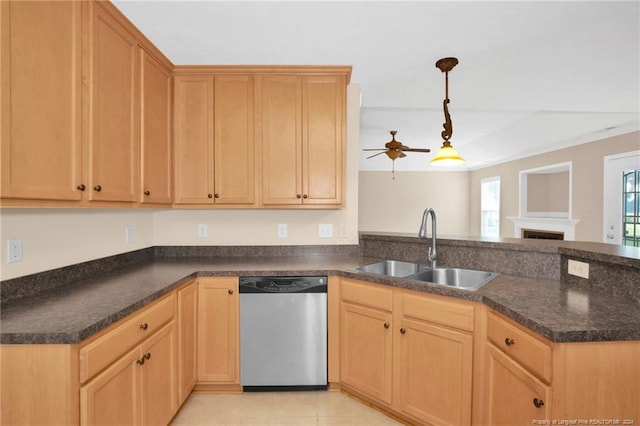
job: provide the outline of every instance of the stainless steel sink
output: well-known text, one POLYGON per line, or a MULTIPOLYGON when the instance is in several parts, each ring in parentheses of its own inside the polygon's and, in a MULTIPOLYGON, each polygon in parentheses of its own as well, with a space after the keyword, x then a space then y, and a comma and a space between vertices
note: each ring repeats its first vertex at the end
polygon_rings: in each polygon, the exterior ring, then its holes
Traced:
POLYGON ((362 272, 395 277, 407 277, 415 274, 429 266, 417 263, 393 260, 385 260, 369 264, 354 268, 358 271, 362 272))
POLYGON ((497 273, 475 270, 455 268, 437 268, 425 270, 410 277, 411 279, 444 285, 469 290, 476 290, 486 284, 498 275, 497 273))
POLYGON ((356 271, 399 278, 403 278, 449 286, 472 291, 478 289, 489 282, 498 275, 497 273, 475 270, 456 268, 449 268, 443 267, 431 268, 430 265, 418 263, 393 260, 385 260, 354 268, 356 271))

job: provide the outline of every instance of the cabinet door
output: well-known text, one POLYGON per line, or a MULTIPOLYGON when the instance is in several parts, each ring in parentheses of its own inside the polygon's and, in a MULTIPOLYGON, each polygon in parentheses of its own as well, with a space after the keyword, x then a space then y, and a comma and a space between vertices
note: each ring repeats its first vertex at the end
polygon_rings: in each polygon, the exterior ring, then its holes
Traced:
POLYGON ((486 412, 487 418, 485 423, 491 425, 531 425, 534 420, 549 420, 551 411, 551 389, 533 376, 501 351, 491 344, 487 343, 487 374, 486 379, 487 405, 486 412))
POLYGON ((203 278, 199 280, 198 299, 198 382, 239 384, 239 358, 238 319, 239 314, 238 281, 238 277, 219 277, 215 278, 203 278))
POLYGON ((358 390, 387 404, 391 404, 392 386, 392 339, 391 314, 373 309, 342 302, 341 308, 341 337, 340 346, 341 354, 340 373, 342 382, 358 390))
POLYGON ((303 184, 303 204, 342 204, 343 171, 344 167, 344 145, 345 95, 346 87, 344 77, 340 76, 311 76, 303 78, 303 118, 302 122, 303 132, 302 138, 303 184))
POLYGON ((253 109, 254 97, 252 76, 215 76, 214 104, 214 127, 215 131, 214 146, 214 200, 216 204, 253 204, 255 200, 255 159, 254 154, 253 109))
POLYGON ((82 194, 76 187, 82 184, 81 175, 81 124, 80 115, 81 93, 81 2, 16 2, 1 1, 0 8, 2 44, 1 53, 1 90, 2 94, 1 141, 2 172, 1 198, 68 200, 80 200, 82 194))
POLYGON ((86 425, 100 424, 105 425, 128 425, 139 424, 141 420, 139 375, 143 366, 138 363, 140 355, 139 349, 136 348, 110 366, 80 389, 80 406, 81 424, 86 425))
POLYGON ((401 324, 396 326, 398 355, 396 359, 398 396, 398 409, 429 424, 438 425, 469 425, 471 421, 471 409, 473 345, 473 338, 471 334, 453 330, 424 322, 402 319, 401 324))
POLYGON ((91 110, 90 132, 89 169, 90 185, 89 190, 90 200, 117 201, 136 201, 138 194, 138 172, 139 168, 138 153, 139 94, 138 87, 138 47, 135 38, 97 2, 92 2, 93 16, 91 22, 90 106, 91 110))
POLYGON ((181 405, 190 394, 197 381, 196 346, 197 318, 197 284, 193 283, 178 291, 178 389, 178 401, 181 405))
POLYGON ((302 78, 295 76, 278 75, 260 77, 260 92, 262 164, 262 204, 267 205, 277 205, 300 204, 302 200, 302 128, 301 124, 302 110, 302 78))
POLYGON ((213 202, 213 77, 207 76, 175 76, 174 80, 175 96, 175 148, 174 161, 175 183, 174 204, 208 204, 213 202))
POLYGON ((141 68, 141 128, 140 137, 141 159, 141 176, 139 201, 143 203, 170 204, 172 200, 172 165, 171 124, 171 73, 152 56, 140 48, 141 68))
POLYGON ((176 361, 176 341, 175 322, 171 322, 141 345, 141 357, 145 360, 141 370, 142 422, 146 425, 157 425, 168 424, 177 410, 176 361))

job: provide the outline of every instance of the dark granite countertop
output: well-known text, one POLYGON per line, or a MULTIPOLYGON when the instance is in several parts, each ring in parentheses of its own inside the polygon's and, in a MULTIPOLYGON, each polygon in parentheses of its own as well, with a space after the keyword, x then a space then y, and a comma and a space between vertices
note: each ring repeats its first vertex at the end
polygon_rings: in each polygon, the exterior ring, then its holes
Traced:
POLYGON ((357 272, 352 268, 378 259, 359 256, 342 256, 317 255, 311 256, 261 257, 169 258, 147 260, 91 279, 85 279, 34 295, 2 303, 0 314, 0 344, 68 344, 77 343, 153 301, 197 276, 306 275, 339 275, 414 290, 480 302, 524 325, 544 337, 555 342, 612 341, 617 340, 640 340, 640 306, 633 300, 573 288, 559 281, 519 277, 502 274, 477 291, 473 292, 405 279, 398 279, 357 272))

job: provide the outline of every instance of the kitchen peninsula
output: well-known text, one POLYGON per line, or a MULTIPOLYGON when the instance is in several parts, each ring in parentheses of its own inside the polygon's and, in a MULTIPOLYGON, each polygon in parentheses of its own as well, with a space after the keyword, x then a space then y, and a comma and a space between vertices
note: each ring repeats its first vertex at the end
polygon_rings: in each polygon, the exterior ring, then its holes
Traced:
MULTIPOLYGON (((329 377, 333 387, 340 387, 340 343, 342 286, 354 284, 392 290, 399 295, 416 295, 472 307, 473 365, 473 419, 489 419, 493 402, 483 400, 477 386, 484 386, 484 373, 496 366, 490 362, 500 356, 480 349, 491 346, 492 324, 506 325, 524 338, 544 343, 542 352, 552 357, 548 365, 553 367, 554 381, 541 373, 543 385, 553 390, 553 404, 547 400, 547 416, 569 415, 582 407, 563 403, 560 397, 578 385, 568 380, 556 381, 559 375, 571 376, 570 365, 560 359, 573 349, 594 345, 589 351, 616 348, 613 352, 596 355, 615 357, 605 363, 613 369, 624 367, 626 380, 635 379, 624 388, 626 399, 640 396, 640 327, 638 278, 640 274, 640 255, 632 250, 595 243, 550 242, 518 240, 485 241, 474 239, 440 239, 439 246, 441 265, 491 270, 501 274, 478 291, 472 292, 432 284, 356 272, 355 267, 381 259, 424 261, 428 241, 413 236, 369 233, 361 235, 360 246, 153 247, 125 254, 2 282, 2 380, 7 383, 18 375, 25 384, 22 389, 3 394, 3 416, 12 417, 9 401, 16 403, 36 388, 46 390, 47 382, 38 376, 25 381, 29 365, 11 365, 11 351, 22 351, 20 358, 35 362, 41 349, 66 348, 66 392, 57 394, 67 406, 65 421, 78 424, 79 393, 83 383, 78 376, 78 358, 83 349, 136 316, 195 282, 214 278, 250 275, 292 275, 325 274, 330 277, 329 295, 329 377), (568 258, 590 262, 590 280, 567 275, 566 266, 568 258), (44 291, 27 294, 38 287, 44 291)), ((342 388, 366 400, 368 396, 355 386, 344 383, 342 388)), ((400 416, 407 414, 382 401, 378 406, 400 416)), ((637 417, 637 405, 621 407, 637 417)), ((47 384, 58 391, 63 381, 47 384)), ((181 311, 172 298, 172 313, 181 311)), ((525 371, 538 371, 522 361, 525 371)), ((46 392, 34 394, 46 399, 52 395, 46 392)), ((421 418, 409 413, 408 419, 421 418)))

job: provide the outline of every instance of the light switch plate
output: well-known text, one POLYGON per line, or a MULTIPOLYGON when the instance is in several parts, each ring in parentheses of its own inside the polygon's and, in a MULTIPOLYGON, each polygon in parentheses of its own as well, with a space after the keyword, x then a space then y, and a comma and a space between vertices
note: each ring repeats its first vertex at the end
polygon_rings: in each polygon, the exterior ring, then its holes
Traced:
POLYGON ((198 227, 198 237, 202 238, 206 238, 208 235, 208 225, 206 224, 199 224, 198 227))
POLYGON ((125 239, 126 243, 132 243, 134 239, 133 228, 133 226, 131 225, 126 225, 125 228, 125 239))

